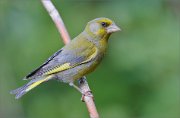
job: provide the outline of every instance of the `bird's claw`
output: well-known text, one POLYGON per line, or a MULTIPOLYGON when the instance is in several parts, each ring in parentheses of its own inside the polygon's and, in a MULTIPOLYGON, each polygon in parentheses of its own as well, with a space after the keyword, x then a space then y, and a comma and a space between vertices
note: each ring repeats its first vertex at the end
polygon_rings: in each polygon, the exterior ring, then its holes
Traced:
POLYGON ((89 97, 91 97, 94 101, 94 95, 93 97, 92 91, 88 91, 84 93, 82 93, 81 101, 84 102, 86 100, 84 100, 86 96, 89 97))

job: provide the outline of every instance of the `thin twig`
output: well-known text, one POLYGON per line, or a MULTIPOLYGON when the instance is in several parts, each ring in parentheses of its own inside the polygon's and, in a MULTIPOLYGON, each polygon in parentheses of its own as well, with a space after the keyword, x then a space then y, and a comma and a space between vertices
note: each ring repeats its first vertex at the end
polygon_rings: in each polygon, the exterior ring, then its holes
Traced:
POLYGON ((83 93, 89 93, 87 95, 83 96, 82 95, 83 98, 81 99, 85 102, 89 112, 90 118, 99 118, 99 114, 98 113, 94 102, 94 98, 92 93, 90 89, 87 81, 85 76, 83 77, 79 80, 79 86, 81 89, 83 93))
MULTIPOLYGON (((62 19, 60 15, 53 4, 52 4, 51 0, 41 0, 41 1, 45 8, 48 12, 56 26, 65 44, 69 43, 70 41, 70 37, 67 31, 62 19)), ((90 117, 91 118, 99 118, 99 115, 96 108, 93 97, 92 93, 89 91, 91 91, 89 87, 88 83, 85 77, 82 77, 79 81, 79 85, 80 89, 84 92, 82 93, 88 93, 87 95, 83 95, 83 100, 86 104, 90 117)))
POLYGON ((55 25, 57 28, 65 44, 69 43, 70 41, 71 40, 69 35, 64 24, 62 19, 60 15, 51 1, 52 0, 41 0, 42 3, 48 12, 52 19, 55 24, 55 25))

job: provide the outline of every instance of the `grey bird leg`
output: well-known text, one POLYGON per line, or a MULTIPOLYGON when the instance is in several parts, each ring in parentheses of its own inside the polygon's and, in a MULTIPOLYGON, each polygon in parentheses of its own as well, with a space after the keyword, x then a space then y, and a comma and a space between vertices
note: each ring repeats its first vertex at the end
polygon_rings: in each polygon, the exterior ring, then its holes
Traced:
POLYGON ((73 87, 77 90, 82 94, 84 95, 84 94, 80 88, 72 82, 70 82, 69 85, 73 87))
POLYGON ((88 91, 84 93, 83 91, 82 93, 82 90, 72 82, 68 84, 73 87, 81 93, 82 95, 81 101, 84 102, 84 97, 87 96, 92 97, 94 101, 94 98, 91 91, 88 91))

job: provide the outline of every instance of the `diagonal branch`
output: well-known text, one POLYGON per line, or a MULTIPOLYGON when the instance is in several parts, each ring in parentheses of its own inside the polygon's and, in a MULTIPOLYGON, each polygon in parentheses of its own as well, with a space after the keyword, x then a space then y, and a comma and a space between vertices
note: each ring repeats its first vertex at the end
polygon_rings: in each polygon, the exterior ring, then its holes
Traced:
POLYGON ((52 4, 51 0, 41 0, 41 1, 45 8, 48 12, 52 19, 55 24, 55 25, 57 28, 65 44, 69 43, 70 41, 71 40, 69 35, 64 24, 62 19, 60 15, 53 4, 52 4))
MULTIPOLYGON (((51 0, 41 0, 41 1, 45 8, 48 12, 56 26, 65 44, 69 43, 70 41, 70 37, 67 31, 62 19, 60 15, 53 4, 52 4, 51 0)), ((89 93, 85 95, 82 96, 83 100, 86 104, 90 117, 91 118, 99 118, 99 114, 98 113, 94 102, 92 93, 89 91, 91 91, 85 77, 82 77, 79 81, 79 86, 82 91, 84 92, 82 93, 89 93)))

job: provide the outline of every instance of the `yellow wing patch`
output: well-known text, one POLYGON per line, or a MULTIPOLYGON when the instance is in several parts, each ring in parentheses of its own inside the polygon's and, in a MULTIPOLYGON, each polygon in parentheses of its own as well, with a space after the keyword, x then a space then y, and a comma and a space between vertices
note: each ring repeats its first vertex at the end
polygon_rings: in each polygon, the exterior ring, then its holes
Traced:
POLYGON ((79 65, 82 64, 86 63, 90 61, 94 58, 95 58, 98 52, 98 49, 96 48, 94 48, 91 55, 89 56, 88 57, 85 61, 78 63, 74 65, 69 65, 72 63, 65 63, 60 66, 55 67, 54 69, 50 70, 43 74, 48 75, 49 75, 63 71, 74 67, 79 65))
POLYGON ((70 63, 64 63, 64 64, 53 69, 45 73, 47 75, 48 75, 59 72, 65 70, 69 69, 70 67, 71 69, 70 63))

